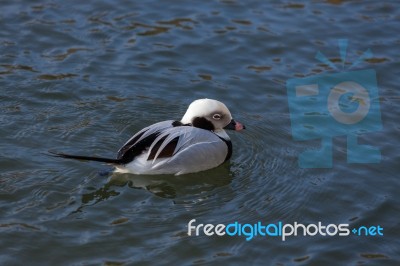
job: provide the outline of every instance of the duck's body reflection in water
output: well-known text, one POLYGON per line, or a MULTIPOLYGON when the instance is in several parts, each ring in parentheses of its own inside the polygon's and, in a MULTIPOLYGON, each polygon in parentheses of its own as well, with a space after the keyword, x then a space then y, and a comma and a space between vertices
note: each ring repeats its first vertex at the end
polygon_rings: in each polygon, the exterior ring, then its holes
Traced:
POLYGON ((144 189, 153 194, 162 198, 175 200, 189 196, 193 201, 197 201, 207 193, 219 187, 227 186, 231 183, 234 174, 230 170, 230 163, 226 163, 217 168, 193 174, 188 174, 180 176, 168 175, 138 175, 117 173, 110 171, 98 173, 103 177, 109 176, 109 181, 100 188, 95 189, 89 188, 95 190, 82 194, 82 205, 74 212, 80 212, 86 206, 90 206, 117 196, 121 193, 116 190, 116 187, 128 187, 134 189, 144 189))

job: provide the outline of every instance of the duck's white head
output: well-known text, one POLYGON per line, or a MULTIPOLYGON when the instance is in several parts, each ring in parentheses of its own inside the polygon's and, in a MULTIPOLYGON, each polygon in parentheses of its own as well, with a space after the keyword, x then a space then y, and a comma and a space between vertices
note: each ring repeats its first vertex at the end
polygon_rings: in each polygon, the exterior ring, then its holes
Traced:
POLYGON ((184 124, 191 124, 195 127, 213 131, 218 132, 224 129, 241 130, 245 128, 245 126, 238 122, 232 119, 232 116, 228 108, 223 103, 216 100, 210 99, 199 99, 192 102, 189 106, 186 112, 181 121, 184 124))

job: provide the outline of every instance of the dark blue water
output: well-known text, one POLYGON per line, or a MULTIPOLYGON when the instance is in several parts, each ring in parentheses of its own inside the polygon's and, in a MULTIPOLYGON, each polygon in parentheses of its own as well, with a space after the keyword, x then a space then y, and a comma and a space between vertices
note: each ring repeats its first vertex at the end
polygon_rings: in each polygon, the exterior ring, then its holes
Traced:
MULTIPOLYGON (((0 2, 0 237, 0 264, 5 265, 155 265, 199 264, 320 265, 399 265, 400 171, 400 137, 399 48, 400 5, 395 1, 340 1, 282 2, 222 0, 206 2, 186 1, 5 1, 0 2), (359 141, 379 148, 382 156, 379 163, 350 164, 346 160, 346 136, 338 136, 333 138, 333 167, 324 169, 299 167, 298 156, 302 151, 320 146, 318 140, 300 141, 293 140, 286 85, 287 79, 309 77, 338 72, 314 57, 319 50, 336 64, 341 65, 338 39, 348 39, 348 52, 344 71, 369 48, 374 56, 359 63, 353 70, 374 69, 378 86, 382 129, 364 134, 359 141), (191 101, 204 97, 218 99, 227 105, 236 119, 246 124, 246 132, 230 133, 235 149, 230 163, 202 173, 179 176, 139 176, 113 174, 107 165, 55 159, 43 154, 49 150, 112 157, 123 143, 144 126, 167 119, 180 119, 191 101), (350 228, 362 226, 382 226, 384 236, 312 236, 291 237, 284 241, 277 237, 256 237, 247 242, 244 237, 187 236, 187 224, 193 218, 199 223, 228 224, 237 221, 241 223, 318 223, 349 224, 350 228)), ((320 131, 327 133, 321 124, 320 131)))

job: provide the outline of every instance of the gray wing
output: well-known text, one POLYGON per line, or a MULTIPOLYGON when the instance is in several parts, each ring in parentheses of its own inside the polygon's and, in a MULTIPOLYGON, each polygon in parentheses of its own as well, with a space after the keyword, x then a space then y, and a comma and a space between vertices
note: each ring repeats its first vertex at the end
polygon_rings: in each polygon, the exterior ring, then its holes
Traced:
POLYGON ((164 168, 176 169, 176 174, 182 174, 188 172, 194 172, 209 169, 217 166, 224 162, 228 153, 228 145, 213 132, 198 128, 186 126, 174 127, 166 129, 156 138, 150 147, 148 152, 148 156, 154 152, 153 149, 157 149, 154 157, 152 161, 152 169, 159 169, 164 168), (165 148, 173 142, 175 146, 173 154, 167 158, 159 158, 159 156, 165 148))
MULTIPOLYGON (((156 123, 145 128, 144 128, 138 132, 132 137, 119 149, 118 154, 118 158, 120 158, 125 155, 125 153, 132 149, 136 145, 141 142, 148 140, 149 143, 147 144, 145 148, 148 148, 157 136, 159 134, 165 130, 173 127, 174 120, 166 120, 168 121, 164 121, 157 123, 156 123)), ((137 151, 141 153, 143 151, 137 151)))

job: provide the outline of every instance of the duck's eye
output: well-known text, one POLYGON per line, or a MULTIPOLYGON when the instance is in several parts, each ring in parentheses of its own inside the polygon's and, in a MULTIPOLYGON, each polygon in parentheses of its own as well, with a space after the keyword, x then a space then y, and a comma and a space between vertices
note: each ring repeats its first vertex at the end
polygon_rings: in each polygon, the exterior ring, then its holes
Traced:
POLYGON ((213 119, 218 120, 220 120, 222 116, 219 114, 214 114, 213 117, 213 119))

